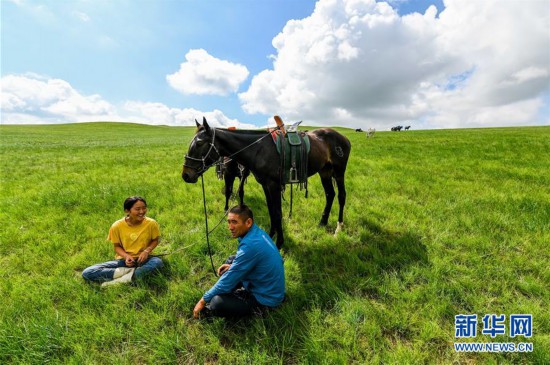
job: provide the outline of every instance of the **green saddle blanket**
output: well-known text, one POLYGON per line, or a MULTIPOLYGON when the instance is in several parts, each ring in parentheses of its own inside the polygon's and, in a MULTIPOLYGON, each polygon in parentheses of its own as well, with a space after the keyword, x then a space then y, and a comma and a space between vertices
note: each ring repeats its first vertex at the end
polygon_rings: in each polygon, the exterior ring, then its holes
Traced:
POLYGON ((310 143, 309 138, 305 132, 287 132, 285 137, 280 133, 276 133, 273 137, 277 150, 281 158, 281 164, 280 168, 282 184, 305 183, 307 180, 307 162, 310 149, 310 143))

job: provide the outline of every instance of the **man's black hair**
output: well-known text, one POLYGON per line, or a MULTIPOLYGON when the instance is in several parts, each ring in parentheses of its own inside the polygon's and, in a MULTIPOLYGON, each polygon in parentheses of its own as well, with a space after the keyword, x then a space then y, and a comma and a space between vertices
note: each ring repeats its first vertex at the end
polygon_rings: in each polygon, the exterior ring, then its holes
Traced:
POLYGON ((242 204, 244 205, 238 205, 231 208, 229 212, 235 214, 239 215, 239 216, 243 221, 244 222, 249 218, 253 219, 253 213, 251 209, 246 205, 242 204))

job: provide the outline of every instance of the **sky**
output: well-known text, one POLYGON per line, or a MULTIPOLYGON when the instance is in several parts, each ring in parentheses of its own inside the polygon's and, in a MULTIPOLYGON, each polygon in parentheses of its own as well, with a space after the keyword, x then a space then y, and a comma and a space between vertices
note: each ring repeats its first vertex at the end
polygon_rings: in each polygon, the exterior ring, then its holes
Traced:
POLYGON ((189 127, 204 116, 213 126, 247 128, 274 126, 273 115, 280 115, 288 124, 301 120, 307 125, 387 130, 396 125, 409 125, 413 129, 467 128, 550 125, 550 0, 395 0, 386 2, 370 0, 63 0, 1 0, 1 124, 41 124, 114 121, 189 127))

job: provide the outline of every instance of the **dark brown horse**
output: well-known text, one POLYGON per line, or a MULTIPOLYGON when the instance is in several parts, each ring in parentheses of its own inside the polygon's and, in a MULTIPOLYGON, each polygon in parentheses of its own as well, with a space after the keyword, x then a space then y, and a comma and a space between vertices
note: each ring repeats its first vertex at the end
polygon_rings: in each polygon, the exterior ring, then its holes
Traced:
MULTIPOLYGON (((190 144, 185 160, 182 175, 183 180, 188 183, 195 183, 204 172, 218 161, 221 156, 228 156, 242 165, 250 169, 258 182, 263 187, 271 220, 270 237, 277 235, 276 243, 278 248, 282 247, 284 241, 283 237, 281 199, 282 186, 280 179, 280 157, 269 133, 264 130, 247 131, 243 130, 229 130, 210 127, 204 117, 203 124, 196 123, 198 128, 197 132, 190 144)), ((308 132, 311 148, 308 156, 307 173, 308 177, 318 172, 325 192, 326 204, 319 224, 323 226, 327 224, 332 205, 336 195, 332 180, 336 182, 338 189, 339 212, 337 231, 343 225, 343 212, 346 198, 345 181, 345 174, 347 163, 351 149, 351 143, 347 138, 329 127, 308 132)))

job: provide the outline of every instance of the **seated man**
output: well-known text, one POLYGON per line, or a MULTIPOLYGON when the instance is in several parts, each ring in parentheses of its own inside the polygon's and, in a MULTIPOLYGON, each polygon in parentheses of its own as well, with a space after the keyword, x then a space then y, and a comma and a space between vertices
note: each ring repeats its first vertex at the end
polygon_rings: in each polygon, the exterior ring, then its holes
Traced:
POLYGON ((276 246, 267 233, 254 224, 252 211, 245 204, 231 208, 228 217, 229 229, 233 238, 237 238, 239 243, 235 257, 229 260, 218 268, 218 273, 220 277, 215 285, 205 293, 196 305, 193 312, 195 319, 201 316, 240 317, 261 312, 266 309, 278 307, 282 302, 285 296, 285 284, 283 260, 276 246))

